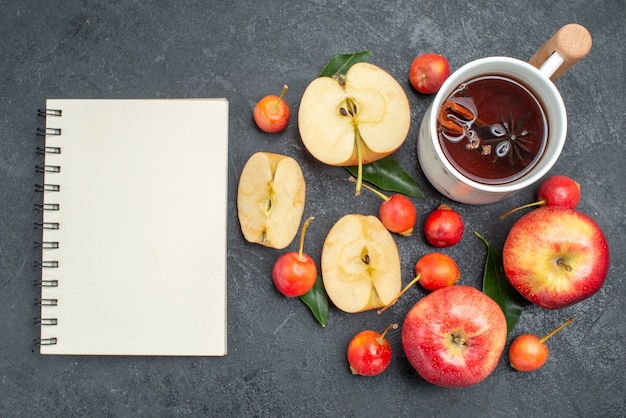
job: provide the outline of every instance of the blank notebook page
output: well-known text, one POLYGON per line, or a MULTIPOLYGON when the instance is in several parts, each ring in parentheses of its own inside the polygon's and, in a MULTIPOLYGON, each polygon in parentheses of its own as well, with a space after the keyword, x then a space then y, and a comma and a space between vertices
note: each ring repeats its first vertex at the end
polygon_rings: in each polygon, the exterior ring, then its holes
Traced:
POLYGON ((57 281, 58 285, 41 287, 41 354, 123 355, 181 355, 202 356, 226 354, 226 238, 228 103, 225 99, 198 99, 110 100, 62 99, 46 101, 46 109, 58 109, 62 114, 46 116, 46 145, 44 182, 47 190, 58 184, 58 191, 44 191, 44 204, 58 204, 58 210, 43 210, 43 221, 48 227, 58 223, 58 229, 43 229, 43 242, 58 243, 58 248, 43 248, 42 253, 42 282, 57 281))

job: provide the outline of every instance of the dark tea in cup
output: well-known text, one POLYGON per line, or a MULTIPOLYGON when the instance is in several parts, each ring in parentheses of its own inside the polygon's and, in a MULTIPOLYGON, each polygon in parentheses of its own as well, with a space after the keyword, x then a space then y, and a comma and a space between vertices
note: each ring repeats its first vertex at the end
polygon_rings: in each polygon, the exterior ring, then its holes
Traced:
POLYGON ((443 195, 458 202, 468 204, 488 204, 497 202, 539 181, 554 167, 564 147, 567 133, 567 115, 564 103, 554 81, 588 53, 591 46, 591 36, 585 28, 576 24, 564 25, 528 62, 505 56, 485 57, 468 62, 450 75, 443 84, 424 114, 418 133, 417 154, 421 170, 430 183, 443 195))
POLYGON ((529 89, 517 80, 506 76, 496 75, 486 75, 469 80, 457 86, 442 104, 437 117, 437 126, 439 141, 444 154, 455 169, 471 180, 485 184, 504 184, 518 179, 531 170, 541 158, 546 146, 548 135, 548 123, 541 103, 529 89))

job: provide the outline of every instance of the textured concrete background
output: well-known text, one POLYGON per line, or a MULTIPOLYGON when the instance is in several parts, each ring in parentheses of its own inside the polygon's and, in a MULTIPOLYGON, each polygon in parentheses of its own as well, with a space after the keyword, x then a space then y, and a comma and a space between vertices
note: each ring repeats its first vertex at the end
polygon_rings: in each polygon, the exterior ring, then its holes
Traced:
MULTIPOLYGON (((3 220, 0 233, 0 416, 407 416, 625 416, 625 372, 624 277, 626 180, 624 50, 626 11, 624 0, 490 1, 283 1, 215 2, 189 1, 0 1, 0 124, 0 212, 3 220), (544 369, 526 375, 512 370, 503 357, 494 373, 479 385, 464 389, 444 389, 427 384, 411 369, 400 347, 400 331, 388 335, 395 355, 387 372, 372 379, 350 375, 344 353, 351 336, 365 328, 382 329, 391 321, 399 321, 414 302, 426 293, 416 286, 381 318, 373 312, 351 315, 332 309, 327 327, 321 329, 301 301, 285 299, 276 292, 270 278, 271 267, 279 252, 244 243, 236 215, 236 185, 245 160, 255 151, 279 152, 295 157, 301 164, 309 187, 305 216, 317 216, 307 233, 308 251, 318 262, 323 239, 334 222, 347 212, 375 213, 380 200, 369 192, 356 197, 343 169, 327 167, 312 159, 300 143, 296 120, 300 94, 334 54, 372 50, 370 61, 388 70, 406 88, 413 115, 410 136, 395 156, 424 190, 426 198, 414 200, 421 217, 444 201, 451 204, 464 216, 467 232, 459 245, 446 251, 460 263, 463 283, 480 288, 486 248, 471 232, 478 231, 500 249, 516 215, 501 221, 497 217, 509 208, 534 200, 534 186, 502 202, 477 208, 447 201, 430 186, 418 167, 415 150, 417 127, 432 97, 417 95, 407 83, 408 67, 417 54, 433 51, 447 55, 453 70, 476 58, 500 54, 527 60, 561 25, 578 22, 590 29, 594 43, 590 55, 557 81, 569 113, 569 133, 564 152, 551 174, 567 174, 581 183, 582 199, 578 209, 594 217, 608 236, 613 259, 606 284, 592 299, 557 312, 528 306, 512 335, 530 331, 541 336, 572 315, 577 321, 549 342, 551 357, 544 369), (35 129, 43 123, 35 114, 48 97, 116 98, 225 97, 230 101, 228 296, 228 356, 221 358, 44 357, 34 352, 37 289, 31 285, 39 272, 31 267, 38 254, 31 244, 39 238, 32 226, 38 215, 31 209, 40 197, 31 191, 38 180, 35 129), (252 107, 261 96, 278 92, 286 82, 293 116, 286 132, 269 136, 258 131, 252 119, 252 107)), ((419 256, 428 251, 419 222, 414 237, 398 240, 405 283, 413 274, 413 265, 419 256)))

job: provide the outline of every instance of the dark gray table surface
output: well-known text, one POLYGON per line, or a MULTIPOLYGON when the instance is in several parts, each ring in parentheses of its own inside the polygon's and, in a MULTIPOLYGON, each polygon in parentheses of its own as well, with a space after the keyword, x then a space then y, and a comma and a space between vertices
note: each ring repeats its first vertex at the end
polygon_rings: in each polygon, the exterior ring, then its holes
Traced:
POLYGON ((434 1, 257 1, 239 2, 165 1, 145 2, 69 1, 0 1, 0 116, 0 191, 0 319, 0 416, 483 416, 616 417, 626 415, 625 392, 624 262, 626 226, 625 70, 626 6, 624 0, 434 1), (332 308, 327 328, 320 327, 300 300, 283 298, 274 289, 269 272, 279 252, 244 242, 236 216, 236 187, 243 164, 254 151, 278 152, 293 156, 301 163, 308 186, 305 216, 317 216, 307 233, 308 252, 319 262, 322 241, 331 225, 345 213, 375 213, 380 200, 369 192, 355 198, 342 168, 324 166, 308 155, 299 138, 296 115, 303 90, 333 55, 371 49, 370 61, 388 70, 405 88, 411 104, 412 122, 408 139, 395 155, 427 195, 415 201, 420 218, 414 237, 398 240, 404 280, 410 279, 417 256, 429 251, 420 229, 424 216, 442 202, 454 205, 466 220, 466 233, 460 244, 446 251, 460 263, 463 283, 480 288, 486 248, 471 232, 479 231, 499 249, 516 217, 501 221, 497 217, 509 208, 534 200, 536 185, 498 203, 482 206, 461 205, 445 200, 428 182, 419 169, 415 149, 418 125, 433 96, 421 96, 410 88, 406 74, 414 56, 431 51, 447 55, 453 70, 474 59, 497 54, 528 59, 561 25, 574 22, 587 26, 594 39, 590 54, 557 81, 569 115, 568 141, 551 174, 567 174, 581 183, 580 210, 594 217, 607 235, 613 259, 605 286, 592 299, 556 312, 528 306, 512 334, 531 332, 542 335, 572 315, 576 322, 549 341, 551 358, 542 370, 526 374, 511 370, 504 355, 494 373, 479 385, 463 389, 445 389, 428 384, 411 369, 401 349, 399 330, 388 335, 395 354, 389 369, 375 379, 351 376, 345 356, 346 344, 355 333, 365 328, 382 329, 390 320, 401 321, 404 314, 425 292, 418 286, 381 318, 374 312, 349 315, 332 308), (32 284, 39 274, 31 264, 37 257, 34 203, 40 198, 32 189, 38 180, 35 129, 42 124, 36 113, 48 97, 110 98, 226 97, 230 102, 228 254, 228 356, 217 358, 40 356, 31 345, 39 330, 31 321, 38 311, 32 302, 38 291, 32 284), (258 131, 252 119, 252 107, 261 96, 279 92, 284 82, 290 86, 286 97, 293 111, 288 130, 273 136, 258 131))

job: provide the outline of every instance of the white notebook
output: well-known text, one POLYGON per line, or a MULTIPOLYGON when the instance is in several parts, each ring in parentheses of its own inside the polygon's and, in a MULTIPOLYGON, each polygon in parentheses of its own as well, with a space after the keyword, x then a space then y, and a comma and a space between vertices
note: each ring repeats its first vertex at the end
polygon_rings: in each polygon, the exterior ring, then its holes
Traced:
POLYGON ((60 99, 46 101, 44 142, 39 149, 46 162, 37 169, 43 173, 43 185, 37 188, 43 192, 41 259, 41 317, 36 320, 40 325, 40 354, 110 355, 167 355, 206 356, 226 354, 226 241, 228 102, 224 99, 134 99, 124 100, 60 99))

